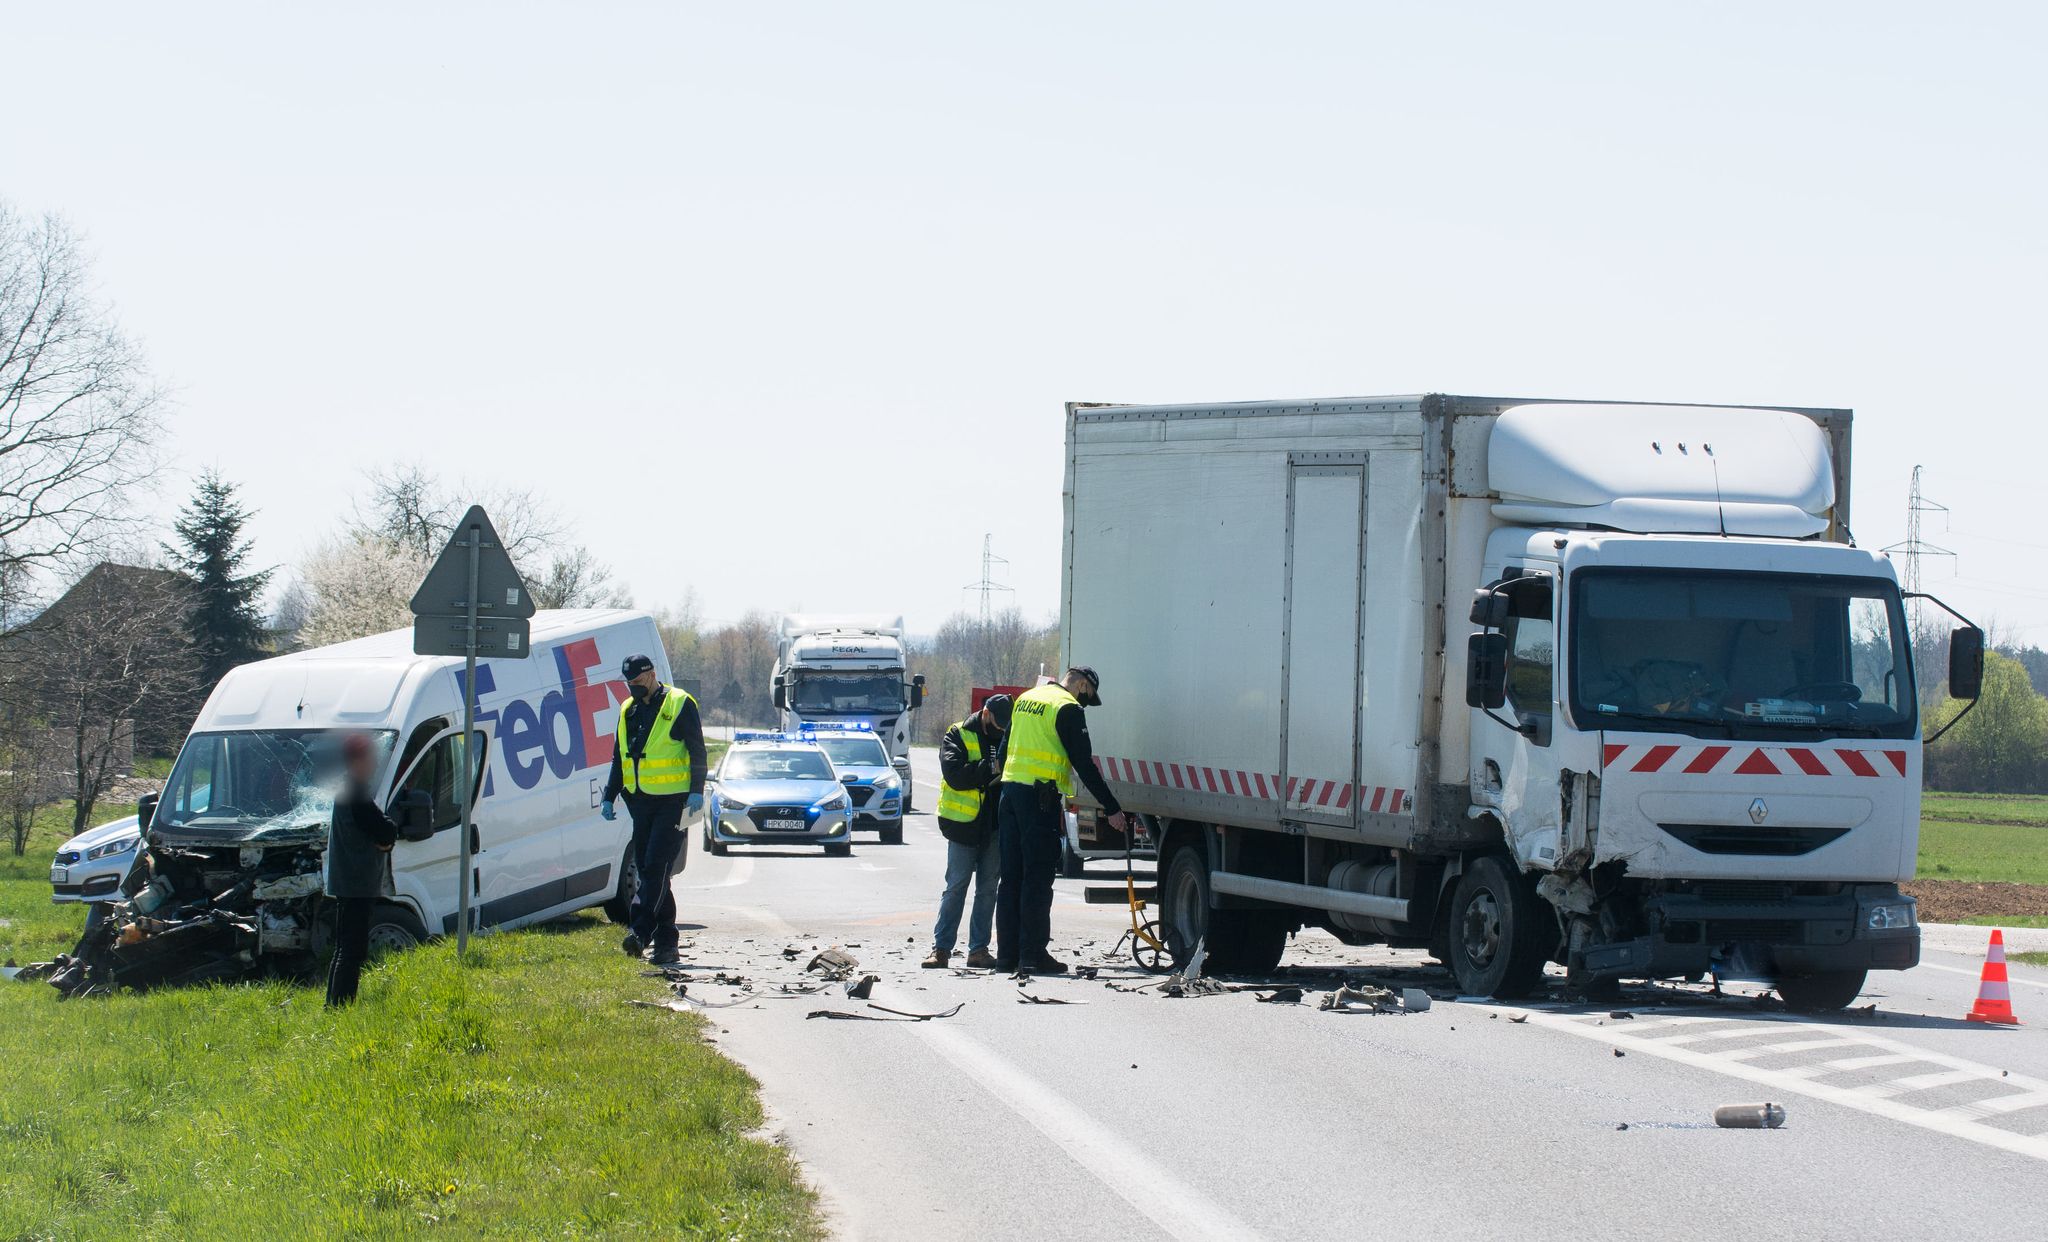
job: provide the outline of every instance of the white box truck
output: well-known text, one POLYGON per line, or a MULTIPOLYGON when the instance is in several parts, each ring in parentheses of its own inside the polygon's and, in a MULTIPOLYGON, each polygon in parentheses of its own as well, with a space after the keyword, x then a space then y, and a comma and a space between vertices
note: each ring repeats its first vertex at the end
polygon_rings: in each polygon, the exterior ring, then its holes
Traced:
MULTIPOLYGON (((1855 998, 1869 969, 1909 969, 1919 958, 1914 902, 1897 887, 1915 868, 1922 742, 1907 612, 1889 559, 1854 545, 1848 530, 1849 411, 1420 396, 1210 405, 1068 407, 1062 636, 1067 660, 1097 667, 1108 691, 1089 723, 1103 770, 1126 807, 1150 818, 1160 849, 1160 915, 1179 954, 1201 941, 1220 969, 1271 970, 1295 929, 1317 925, 1348 941, 1431 947, 1471 994, 1526 994, 1553 960, 1586 992, 1625 978, 1767 978, 1797 1008, 1835 1008, 1855 998)), ((1964 622, 1951 639, 1950 693, 1975 697, 1983 635, 1964 622)))
MULTIPOLYGON (((393 948, 456 929, 459 894, 459 801, 463 659, 414 655, 410 629, 241 665, 215 687, 186 738, 163 790, 138 805, 143 852, 120 900, 88 932, 76 962, 51 980, 66 991, 270 974, 299 975, 311 969, 331 936, 331 914, 323 893, 324 853, 344 735, 366 732, 380 747, 379 786, 404 836, 391 853, 391 891, 372 919, 372 945, 393 948)), ((531 658, 479 660, 477 729, 484 765, 474 766, 475 909, 480 926, 511 928, 598 905, 623 922, 633 894, 626 818, 607 823, 597 810, 612 756, 619 704, 628 696, 618 668, 627 654, 648 653, 665 682, 670 672, 655 623, 644 611, 539 611, 531 622, 531 658)))
POLYGON ((782 618, 776 659, 771 674, 771 697, 784 731, 795 732, 807 726, 826 728, 859 725, 872 730, 883 742, 900 779, 903 815, 911 812, 912 778, 910 758, 911 714, 923 704, 924 676, 908 675, 903 618, 792 615, 782 618))

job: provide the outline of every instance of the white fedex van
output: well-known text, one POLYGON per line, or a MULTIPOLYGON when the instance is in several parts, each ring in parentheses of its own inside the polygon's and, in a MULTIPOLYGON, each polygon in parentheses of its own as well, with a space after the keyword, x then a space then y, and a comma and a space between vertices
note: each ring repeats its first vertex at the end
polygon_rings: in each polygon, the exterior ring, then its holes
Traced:
POLYGON ((110 911, 108 943, 87 959, 116 985, 250 973, 231 964, 273 959, 266 968, 281 973, 324 950, 328 933, 318 897, 341 737, 362 731, 376 738, 384 756, 378 780, 404 836, 392 854, 393 893, 374 923, 373 942, 395 946, 456 929, 459 894, 458 771, 476 772, 475 902, 481 926, 516 927, 600 904, 622 920, 631 896, 628 821, 605 822, 597 812, 612 756, 619 705, 628 693, 617 671, 627 654, 647 653, 665 681, 670 672, 654 621, 643 611, 541 611, 532 620, 531 657, 479 661, 476 745, 485 760, 480 771, 460 757, 462 659, 413 655, 410 631, 398 631, 242 666, 224 677, 199 715, 162 792, 138 807, 146 844, 145 865, 128 881, 129 909, 110 911), (121 944, 120 927, 140 917, 145 935, 121 944))

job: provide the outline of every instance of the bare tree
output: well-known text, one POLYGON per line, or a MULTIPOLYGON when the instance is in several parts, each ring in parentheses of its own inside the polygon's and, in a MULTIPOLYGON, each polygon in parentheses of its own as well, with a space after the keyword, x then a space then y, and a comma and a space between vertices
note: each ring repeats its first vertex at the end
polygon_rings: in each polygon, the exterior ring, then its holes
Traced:
POLYGON ((4 825, 14 856, 25 854, 27 842, 41 813, 64 794, 66 783, 61 738, 41 719, 29 714, 29 704, 10 704, 4 718, 0 718, 0 823, 4 825))
POLYGON ((305 646, 322 646, 412 625, 409 601, 431 563, 428 555, 372 535, 356 534, 322 544, 301 566, 299 578, 286 595, 303 617, 297 627, 296 640, 305 646))
POLYGON ((138 746, 161 748, 181 732, 200 685, 200 667, 185 624, 191 604, 187 580, 172 572, 103 562, 90 570, 32 624, 12 637, 26 647, 40 706, 66 745, 76 832, 91 824, 94 806, 117 778, 128 773, 138 746))
POLYGON ((109 528, 132 522, 143 512, 131 503, 130 490, 146 486, 152 472, 161 394, 148 377, 139 349, 117 331, 106 308, 88 292, 88 264, 72 231, 54 216, 31 222, 0 202, 0 567, 46 566, 93 546, 109 528))
POLYGON ((584 545, 576 545, 550 556, 545 570, 539 577, 528 577, 529 588, 537 606, 543 608, 590 608, 627 607, 631 605, 631 596, 624 586, 613 581, 610 570, 584 545))

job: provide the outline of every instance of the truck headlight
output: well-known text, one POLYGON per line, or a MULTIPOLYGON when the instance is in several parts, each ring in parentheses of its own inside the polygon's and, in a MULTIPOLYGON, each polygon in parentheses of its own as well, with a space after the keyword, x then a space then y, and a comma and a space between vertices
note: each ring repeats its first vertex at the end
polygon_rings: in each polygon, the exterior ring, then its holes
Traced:
POLYGON ((1915 906, 1910 902, 1868 906, 1865 912, 1866 930, 1889 930, 1910 928, 1915 925, 1915 906))
POLYGON ((86 850, 84 857, 87 861, 94 860, 131 851, 139 844, 140 836, 128 836, 96 846, 86 850))

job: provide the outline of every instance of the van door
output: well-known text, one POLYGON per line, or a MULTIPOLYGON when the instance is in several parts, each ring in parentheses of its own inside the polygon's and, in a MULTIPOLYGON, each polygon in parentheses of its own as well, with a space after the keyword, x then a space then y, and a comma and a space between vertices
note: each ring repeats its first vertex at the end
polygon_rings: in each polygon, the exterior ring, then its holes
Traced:
MULTIPOLYGON (((438 719, 416 727, 401 758, 400 774, 394 784, 392 802, 394 810, 412 790, 425 791, 431 800, 433 836, 424 842, 400 842, 393 853, 394 883, 400 893, 411 896, 423 906, 422 915, 430 931, 446 934, 456 931, 459 907, 457 877, 460 861, 460 839, 455 831, 461 819, 457 775, 462 765, 460 729, 438 719)), ((481 876, 491 865, 489 853, 479 850, 473 854, 472 901, 476 901, 483 890, 481 876)), ((472 808, 480 792, 482 765, 471 762, 472 808)), ((480 731, 472 754, 484 759, 488 741, 480 731)), ((478 840, 485 836, 479 825, 478 840)))
POLYGON ((1282 650, 1283 724, 1281 754, 1285 814, 1288 818, 1349 827, 1356 824, 1357 747, 1360 695, 1360 627, 1364 582, 1366 454, 1304 453, 1290 456, 1285 608, 1286 626, 1282 650))

